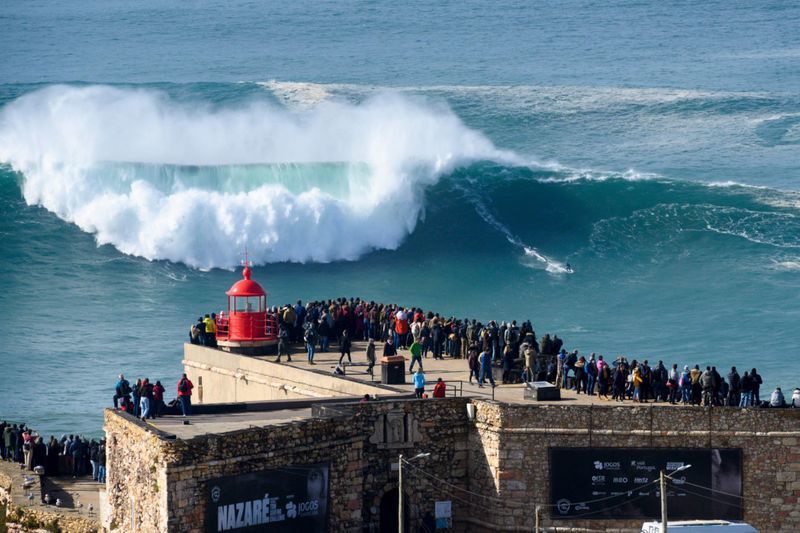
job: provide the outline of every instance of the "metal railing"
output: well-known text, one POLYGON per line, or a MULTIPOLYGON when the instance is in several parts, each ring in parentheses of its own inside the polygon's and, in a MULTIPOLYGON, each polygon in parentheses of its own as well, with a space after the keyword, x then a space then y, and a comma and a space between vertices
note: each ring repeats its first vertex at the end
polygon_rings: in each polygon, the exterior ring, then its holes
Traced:
POLYGON ((258 340, 275 340, 278 336, 278 323, 277 318, 274 314, 268 313, 245 313, 239 312, 234 314, 236 317, 234 330, 231 332, 230 323, 231 316, 218 316, 216 320, 217 339, 222 340, 228 340, 232 333, 237 338, 244 338, 258 340))
POLYGON ((459 397, 463 396, 463 380, 449 380, 446 384, 446 394, 448 397, 451 390, 453 393, 453 397, 459 397), (457 382, 457 385, 453 384, 457 382))

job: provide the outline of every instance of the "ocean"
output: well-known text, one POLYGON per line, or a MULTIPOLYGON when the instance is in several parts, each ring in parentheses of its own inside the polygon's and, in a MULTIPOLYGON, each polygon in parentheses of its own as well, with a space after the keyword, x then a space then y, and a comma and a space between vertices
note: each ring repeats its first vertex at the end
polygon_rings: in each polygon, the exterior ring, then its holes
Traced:
POLYGON ((0 354, 0 418, 25 422, 46 432, 99 434, 117 374, 163 380, 171 391, 181 372, 182 343, 198 314, 222 310, 246 250, 270 303, 347 296, 418 306, 463 318, 532 321, 537 333, 558 333, 572 350, 682 364, 760 370, 766 389, 800 387, 800 331, 800 31, 798 3, 613 1, 548 3, 486 2, 189 2, 167 7, 160 2, 7 2, 0 16, 0 307, 5 317, 0 354))

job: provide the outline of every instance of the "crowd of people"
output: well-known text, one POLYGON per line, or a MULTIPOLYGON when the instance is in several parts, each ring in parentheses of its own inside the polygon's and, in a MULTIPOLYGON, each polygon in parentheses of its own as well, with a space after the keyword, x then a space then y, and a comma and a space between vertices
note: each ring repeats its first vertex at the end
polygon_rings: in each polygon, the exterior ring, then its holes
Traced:
MULTIPOLYGON (((117 381, 113 398, 114 408, 129 413, 142 420, 153 419, 163 416, 167 407, 164 398, 166 390, 159 380, 152 384, 148 378, 138 378, 133 386, 121 373, 117 381)), ((177 398, 170 403, 171 406, 178 406, 185 417, 191 414, 191 398, 194 385, 184 373, 176 385, 177 398)))
POLYGON ((776 388, 767 399, 761 396, 762 379, 756 368, 740 373, 734 365, 725 377, 714 366, 707 366, 703 371, 698 364, 691 368, 687 364, 680 369, 676 363, 667 368, 661 360, 651 366, 647 360, 630 362, 624 357, 618 357, 611 365, 592 352, 588 360, 576 351, 569 353, 562 349, 550 371, 555 374, 555 382, 580 394, 596 395, 601 399, 623 402, 627 399, 637 403, 666 402, 672 404, 743 407, 800 407, 800 387, 794 390, 790 399, 786 399, 780 387, 776 388))
MULTIPOLYGON (((576 350, 568 352, 558 335, 546 334, 538 338, 529 320, 519 323, 515 320, 508 322, 491 320, 484 324, 475 319, 448 317, 416 307, 406 307, 354 298, 339 298, 284 305, 270 310, 278 322, 278 363, 285 356, 291 362, 291 345, 303 344, 308 364, 314 364, 315 353, 330 351, 332 345, 337 345, 340 366, 345 360, 352 362, 351 350, 353 340, 367 341, 367 371, 371 372, 376 363, 377 344, 382 344, 382 356, 396 355, 399 350, 407 350, 410 356, 409 373, 413 375, 415 366, 422 370, 426 357, 467 359, 470 383, 475 379, 479 387, 496 386, 493 367, 502 367, 502 383, 529 381, 548 381, 581 393, 618 401, 661 402, 716 406, 735 406, 800 405, 800 388, 793 391, 791 399, 786 399, 778 387, 766 401, 761 398, 762 379, 755 368, 740 375, 734 366, 725 378, 712 365, 705 368, 673 365, 668 368, 661 361, 651 366, 647 360, 629 362, 625 356, 609 362, 601 355, 591 354, 588 360, 576 350)), ((199 344, 214 345, 215 314, 210 312, 193 324, 190 338, 199 344)))
POLYGON ((100 483, 105 483, 106 448, 106 439, 90 439, 76 435, 63 435, 59 440, 52 435, 46 443, 40 434, 23 424, 14 424, 3 421, 0 425, 0 456, 5 461, 21 464, 25 470, 38 472, 46 476, 71 475, 75 478, 91 475, 92 479, 100 483))
MULTIPOLYGON (((357 298, 341 298, 334 300, 323 300, 303 303, 299 299, 295 305, 288 304, 270 309, 278 324, 278 363, 284 355, 291 361, 290 347, 295 344, 303 344, 307 357, 307 363, 314 364, 314 354, 329 351, 334 343, 340 354, 340 363, 345 357, 352 361, 351 350, 353 340, 383 343, 383 355, 392 355, 398 350, 411 350, 413 359, 418 363, 429 355, 437 359, 448 357, 467 358, 469 347, 473 345, 488 349, 494 362, 499 361, 505 349, 515 352, 525 334, 533 331, 529 320, 518 326, 516 321, 499 323, 493 320, 484 325, 475 319, 460 319, 453 317, 445 317, 430 311, 426 312, 420 308, 370 302, 357 298)), ((197 344, 213 345, 215 332, 214 313, 210 313, 191 326, 190 341, 197 344)), ((545 336, 557 350, 564 343, 556 336, 545 336)))
POLYGON ((190 343, 213 347, 217 347, 216 338, 217 329, 216 322, 217 314, 211 313, 198 318, 195 324, 190 325, 189 337, 190 343))

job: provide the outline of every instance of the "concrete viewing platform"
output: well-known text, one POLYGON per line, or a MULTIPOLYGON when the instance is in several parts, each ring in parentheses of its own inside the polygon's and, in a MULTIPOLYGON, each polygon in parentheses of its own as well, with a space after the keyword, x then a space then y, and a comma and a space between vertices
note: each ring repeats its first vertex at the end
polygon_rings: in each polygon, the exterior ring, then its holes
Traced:
MULTIPOLYGON (((380 397, 390 396, 394 394, 414 394, 412 374, 407 371, 412 357, 407 350, 399 349, 397 354, 405 357, 406 384, 381 385, 381 361, 383 345, 376 342, 376 364, 371 375, 367 372, 366 341, 355 341, 351 350, 352 364, 345 359, 345 376, 336 376, 333 372, 338 363, 340 355, 338 351, 319 352, 315 354, 313 366, 308 363, 305 350, 300 350, 299 345, 293 346, 291 363, 285 356, 281 357, 281 363, 274 363, 276 355, 250 357, 274 365, 286 366, 319 375, 363 383, 384 388, 386 390, 374 392, 380 397)), ((468 363, 466 359, 455 358, 435 359, 430 356, 422 360, 426 382, 425 392, 430 398, 434 384, 440 376, 447 384, 447 396, 465 396, 480 399, 491 399, 506 403, 530 403, 524 396, 525 383, 503 384, 496 379, 497 386, 493 391, 488 379, 483 388, 479 387, 475 378, 470 384, 468 363)), ((627 400, 622 403, 561 389, 561 401, 540 401, 536 403, 566 403, 574 405, 588 405, 592 404, 609 405, 640 405, 627 400)), ((668 402, 650 403, 654 405, 672 407, 668 402)))
MULTIPOLYGON (((307 361, 307 353, 297 345, 293 345, 291 362, 284 356, 279 364, 274 356, 248 356, 187 344, 184 361, 187 373, 196 386, 193 401, 196 413, 187 418, 170 416, 147 422, 157 429, 180 439, 189 439, 202 435, 227 433, 252 428, 262 428, 313 418, 312 405, 359 402, 366 393, 373 400, 400 400, 414 398, 413 375, 407 371, 411 356, 407 350, 399 350, 398 354, 405 357, 405 384, 381 384, 381 354, 383 346, 376 346, 377 361, 372 374, 367 373, 366 342, 355 341, 351 352, 352 363, 345 362, 345 375, 334 374, 340 355, 339 351, 316 352, 313 365, 307 361)), ((422 360, 426 381, 425 392, 430 399, 436 380, 441 377, 447 385, 447 398, 461 397, 477 400, 488 400, 511 405, 534 405, 632 407, 682 408, 665 402, 639 404, 631 401, 618 402, 560 389, 560 400, 537 400, 525 399, 525 383, 503 384, 498 381, 493 389, 488 382, 481 388, 475 379, 470 383, 467 359, 452 358, 436 359, 429 357, 422 360)), ((681 406, 686 410, 701 410, 693 406, 681 406)))
MULTIPOLYGON (((488 378, 483 388, 478 386, 476 378, 470 384, 468 363, 466 359, 456 359, 450 358, 440 359, 428 358, 423 359, 423 369, 426 379, 425 393, 430 397, 435 383, 440 376, 447 385, 447 396, 465 396, 484 399, 491 399, 508 403, 527 402, 523 399, 524 383, 512 384, 503 384, 497 379, 494 392, 488 378)), ((357 342, 353 344, 352 358, 354 364, 345 366, 346 378, 380 386, 381 368, 380 363, 381 355, 376 356, 377 362, 372 375, 366 373, 366 343, 357 342)), ((292 363, 287 363, 284 356, 280 364, 332 375, 339 359, 339 352, 327 352, 315 354, 315 365, 308 365, 304 352, 298 352, 292 359, 292 363)), ((398 393, 413 394, 415 389, 412 380, 413 373, 408 372, 411 356, 407 350, 399 350, 398 355, 405 356, 406 384, 383 385, 398 393)), ((577 395, 572 391, 562 391, 562 401, 575 402, 586 404, 601 400, 583 395, 577 395)), ((268 361, 274 361, 274 356, 261 358, 268 361)), ((381 347, 377 352, 383 351, 381 347)))

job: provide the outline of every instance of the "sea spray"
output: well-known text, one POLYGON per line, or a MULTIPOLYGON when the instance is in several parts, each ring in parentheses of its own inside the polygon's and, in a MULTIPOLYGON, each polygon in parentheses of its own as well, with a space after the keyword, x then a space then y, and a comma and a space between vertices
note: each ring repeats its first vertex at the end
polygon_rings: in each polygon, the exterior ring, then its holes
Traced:
POLYGON ((160 91, 99 86, 53 86, 25 95, 4 108, 0 117, 0 161, 8 162, 24 176, 23 193, 27 204, 38 204, 95 235, 99 244, 112 244, 122 252, 151 259, 168 259, 201 268, 234 266, 246 245, 257 262, 296 261, 330 261, 356 258, 371 249, 395 249, 414 228, 423 208, 425 188, 456 166, 482 158, 517 163, 516 155, 496 149, 485 136, 466 127, 448 108, 421 99, 389 93, 378 94, 357 105, 338 101, 324 102, 305 112, 292 112, 264 101, 226 108, 176 102, 160 91), (254 166, 250 184, 238 186, 235 174, 244 166, 254 166), (282 164, 295 174, 292 185, 279 177, 282 164), (181 178, 175 180, 175 168, 191 168, 181 178), (273 169, 259 175, 258 164, 273 169))

